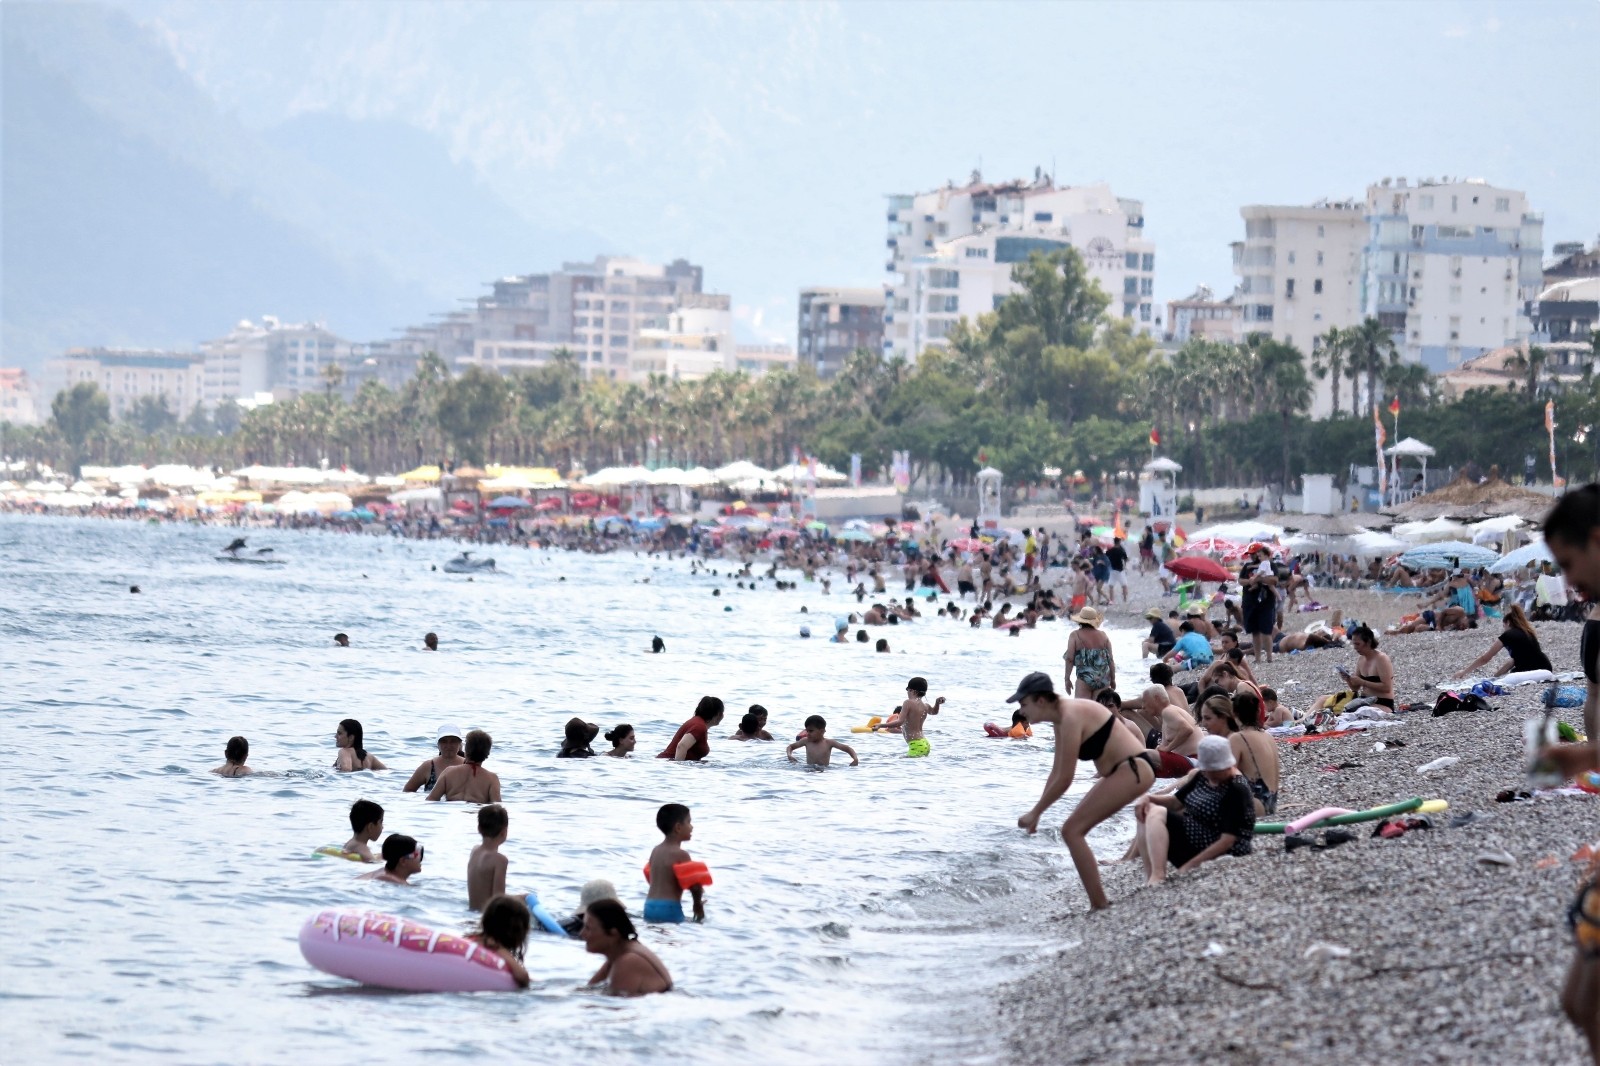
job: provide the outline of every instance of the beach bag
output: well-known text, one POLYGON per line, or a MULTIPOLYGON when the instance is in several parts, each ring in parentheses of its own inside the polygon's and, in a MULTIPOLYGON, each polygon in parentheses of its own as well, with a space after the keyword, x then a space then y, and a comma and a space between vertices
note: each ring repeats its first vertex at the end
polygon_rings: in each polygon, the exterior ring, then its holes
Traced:
MULTIPOLYGON (((1308 713, 1302 721, 1306 734, 1314 734, 1333 731, 1336 727, 1338 715, 1333 708, 1325 708, 1308 713)), ((1344 698, 1340 705, 1351 697, 1349 693, 1340 693, 1344 698)))
POLYGON ((1432 716, 1437 717, 1457 711, 1483 711, 1491 708, 1483 697, 1473 692, 1462 694, 1454 692, 1445 692, 1438 697, 1432 710, 1432 716))

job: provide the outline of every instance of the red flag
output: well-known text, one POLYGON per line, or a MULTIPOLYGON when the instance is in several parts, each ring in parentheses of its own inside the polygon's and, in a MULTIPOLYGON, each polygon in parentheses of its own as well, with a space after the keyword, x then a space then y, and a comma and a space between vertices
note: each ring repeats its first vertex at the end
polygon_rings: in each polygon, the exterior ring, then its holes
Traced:
POLYGON ((1153 427, 1152 428, 1149 435, 1149 441, 1152 446, 1159 446, 1161 442, 1159 431, 1153 427))
POLYGON ((1392 399, 1388 407, 1389 413, 1397 417, 1401 410, 1401 406, 1399 398, 1397 396, 1392 399))

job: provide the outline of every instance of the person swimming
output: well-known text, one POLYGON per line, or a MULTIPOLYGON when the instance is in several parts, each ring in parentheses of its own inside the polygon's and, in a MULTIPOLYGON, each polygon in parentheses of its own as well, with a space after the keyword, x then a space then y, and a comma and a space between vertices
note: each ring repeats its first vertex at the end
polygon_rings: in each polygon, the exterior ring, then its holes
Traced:
POLYGON ((223 777, 241 777, 255 773, 246 763, 250 746, 244 736, 233 736, 227 743, 225 750, 225 763, 212 769, 211 772, 223 777))

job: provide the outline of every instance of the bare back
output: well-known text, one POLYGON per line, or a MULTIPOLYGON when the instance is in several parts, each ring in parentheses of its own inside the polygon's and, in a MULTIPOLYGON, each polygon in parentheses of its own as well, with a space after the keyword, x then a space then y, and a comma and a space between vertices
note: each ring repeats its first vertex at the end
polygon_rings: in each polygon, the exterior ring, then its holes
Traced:
POLYGON ((482 804, 500 802, 500 785, 497 775, 478 764, 467 762, 446 770, 441 774, 433 790, 428 796, 429 800, 443 799, 449 801, 460 801, 482 804))
POLYGON ((481 910, 491 898, 504 893, 508 860, 499 851, 480 844, 474 848, 469 859, 467 871, 469 906, 472 910, 481 910))

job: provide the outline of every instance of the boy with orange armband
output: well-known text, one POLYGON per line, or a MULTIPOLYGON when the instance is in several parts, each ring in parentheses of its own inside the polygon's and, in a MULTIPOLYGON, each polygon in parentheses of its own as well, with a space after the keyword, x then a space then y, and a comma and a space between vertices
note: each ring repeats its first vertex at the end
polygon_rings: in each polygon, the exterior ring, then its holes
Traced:
POLYGON ((693 904, 693 920, 704 922, 703 888, 713 883, 705 864, 694 861, 682 845, 692 838, 692 823, 689 809, 681 804, 669 803, 659 809, 655 822, 666 839, 652 850, 645 872, 650 885, 644 909, 644 920, 648 922, 680 923, 685 921, 681 898, 685 888, 691 893, 693 904))

